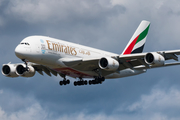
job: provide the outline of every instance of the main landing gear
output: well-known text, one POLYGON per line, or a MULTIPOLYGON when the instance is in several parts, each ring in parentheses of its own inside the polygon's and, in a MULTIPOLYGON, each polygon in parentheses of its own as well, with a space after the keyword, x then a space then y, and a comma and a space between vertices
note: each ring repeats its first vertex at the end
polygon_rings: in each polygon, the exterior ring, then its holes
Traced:
MULTIPOLYGON (((83 80, 80 76, 79 81, 75 81, 74 84, 74 86, 78 86, 87 85, 89 82, 89 85, 101 84, 103 84, 101 83, 105 81, 105 77, 102 77, 101 72, 99 69, 96 69, 95 71, 98 75, 99 76, 94 78, 96 79, 92 80, 88 80, 90 81, 84 80, 83 80)), ((59 82, 59 83, 62 87, 62 85, 70 84, 70 80, 66 80, 66 74, 65 76, 64 74, 60 76, 64 78, 64 80, 59 82)))
POLYGON ((69 79, 67 80, 64 75, 64 80, 59 82, 59 83, 61 86, 64 85, 70 84, 70 80, 69 79))
POLYGON ((89 85, 102 84, 103 81, 105 81, 105 78, 103 77, 97 77, 93 80, 89 80, 89 82, 87 82, 87 80, 82 80, 84 79, 80 78, 80 81, 76 81, 74 82, 74 86, 88 85, 87 84, 89 83, 89 85))
POLYGON ((77 86, 83 85, 87 85, 88 81, 87 83, 87 80, 82 80, 84 79, 80 78, 79 77, 80 81, 76 81, 74 82, 74 86, 76 86, 79 85, 77 86))
MULTIPOLYGON (((98 78, 100 77, 97 77, 93 80, 89 80, 89 81, 81 79, 83 78, 79 78, 80 80, 79 81, 75 81, 74 84, 74 86, 77 86, 88 85, 89 82, 89 85, 102 84, 103 81, 105 81, 105 78, 104 77, 98 78)), ((64 85, 70 84, 70 80, 68 79, 67 81, 65 77, 64 76, 64 80, 59 82, 59 83, 61 86, 64 85)))
POLYGON ((105 79, 104 77, 99 78, 101 77, 97 77, 97 78, 94 79, 96 80, 91 80, 89 81, 89 85, 91 85, 94 84, 92 85, 98 84, 102 84, 102 82, 106 80, 105 79))

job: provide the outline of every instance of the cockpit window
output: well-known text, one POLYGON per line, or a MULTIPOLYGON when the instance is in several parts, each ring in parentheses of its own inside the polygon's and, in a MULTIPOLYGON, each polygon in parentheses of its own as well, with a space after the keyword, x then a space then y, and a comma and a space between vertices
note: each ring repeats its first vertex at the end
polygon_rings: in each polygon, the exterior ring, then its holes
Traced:
POLYGON ((29 45, 31 44, 27 43, 21 42, 23 43, 20 43, 21 45, 26 44, 24 45, 29 45))

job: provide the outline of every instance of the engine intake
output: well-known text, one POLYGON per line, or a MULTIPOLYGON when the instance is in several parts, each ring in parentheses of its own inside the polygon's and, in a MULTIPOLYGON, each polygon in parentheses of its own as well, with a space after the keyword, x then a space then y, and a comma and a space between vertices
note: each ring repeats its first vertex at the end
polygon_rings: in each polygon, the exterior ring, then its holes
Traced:
POLYGON ((119 62, 118 61, 114 59, 109 57, 110 58, 106 58, 104 57, 100 59, 99 62, 99 67, 102 69, 109 71, 116 71, 119 67, 119 62))
POLYGON ((18 75, 16 73, 16 65, 14 64, 5 64, 4 66, 3 64, 2 70, 2 74, 7 77, 18 77, 18 75))
POLYGON ((164 65, 165 61, 165 58, 161 55, 155 52, 151 52, 153 53, 147 53, 145 57, 146 58, 144 58, 146 63, 151 65, 155 65, 159 66, 164 65))

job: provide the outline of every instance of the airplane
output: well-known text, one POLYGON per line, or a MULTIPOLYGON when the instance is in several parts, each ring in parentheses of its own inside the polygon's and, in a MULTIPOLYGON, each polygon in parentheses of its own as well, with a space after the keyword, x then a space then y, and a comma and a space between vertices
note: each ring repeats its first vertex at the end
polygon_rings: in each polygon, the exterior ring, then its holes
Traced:
POLYGON ((64 79, 59 82, 60 86, 70 84, 70 80, 65 77, 69 76, 73 78, 78 78, 78 80, 74 82, 74 86, 87 85, 87 84, 91 85, 100 84, 106 80, 104 79, 110 79, 126 77, 140 74, 144 73, 149 69, 153 68, 170 66, 175 65, 179 65, 178 59, 177 55, 180 55, 180 50, 161 51, 155 52, 151 52, 143 53, 143 49, 145 44, 148 32, 150 25, 150 21, 143 20, 138 27, 125 48, 121 54, 117 54, 93 48, 53 38, 44 36, 30 36, 23 39, 20 43, 15 49, 15 53, 17 57, 23 61, 23 63, 18 63, 14 64, 10 63, 2 65, 2 74, 7 77, 33 77, 37 71, 42 76, 44 72, 51 77, 52 74, 56 76, 59 75, 64 79), (174 60, 175 62, 166 63, 165 60, 174 60), (91 79, 89 80, 83 80, 85 79, 91 79))

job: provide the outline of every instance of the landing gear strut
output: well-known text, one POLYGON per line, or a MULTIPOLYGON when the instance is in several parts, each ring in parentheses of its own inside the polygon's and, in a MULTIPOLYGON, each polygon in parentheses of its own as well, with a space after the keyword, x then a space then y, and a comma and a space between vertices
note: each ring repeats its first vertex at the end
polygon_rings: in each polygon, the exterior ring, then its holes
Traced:
POLYGON ((94 85, 97 84, 102 84, 102 82, 106 80, 105 79, 104 77, 96 77, 95 80, 91 80, 89 81, 89 85, 94 84, 94 85))
POLYGON ((25 66, 24 71, 29 71, 29 68, 27 64, 28 61, 24 59, 21 60, 25 63, 26 67, 25 66))
POLYGON ((59 83, 62 87, 62 85, 70 84, 70 80, 68 78, 68 81, 64 75, 64 80, 59 82, 59 83))
POLYGON ((89 85, 94 84, 102 84, 103 81, 105 81, 105 77, 103 77, 100 69, 95 69, 94 72, 95 72, 99 75, 98 76, 97 78, 96 76, 94 80, 90 80, 89 83, 89 85))

